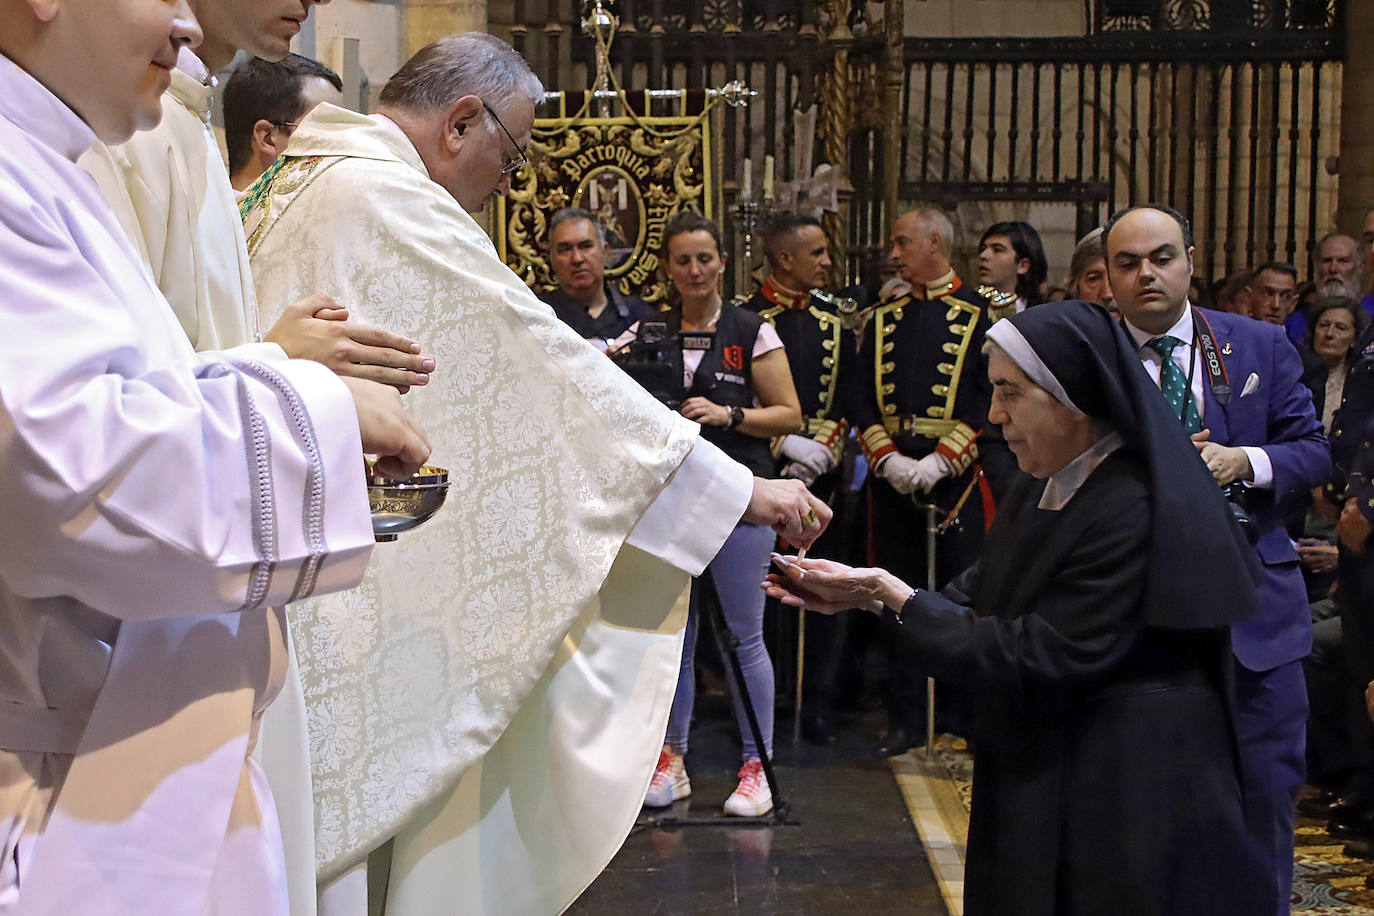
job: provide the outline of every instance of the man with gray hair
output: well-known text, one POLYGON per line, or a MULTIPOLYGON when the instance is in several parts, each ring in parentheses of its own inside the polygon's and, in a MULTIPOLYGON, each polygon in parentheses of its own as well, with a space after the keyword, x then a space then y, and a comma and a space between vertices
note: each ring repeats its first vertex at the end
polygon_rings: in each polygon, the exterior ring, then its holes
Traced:
POLYGON ((327 912, 365 912, 368 854, 394 837, 385 904, 389 914, 561 912, 611 858, 634 821, 659 753, 679 659, 689 576, 702 572, 739 520, 773 527, 795 544, 812 544, 831 514, 799 481, 759 480, 699 436, 700 426, 665 408, 558 319, 501 260, 473 216, 523 166, 542 86, 516 51, 489 35, 469 33, 443 38, 418 52, 389 82, 372 117, 321 104, 299 124, 284 155, 259 181, 243 208, 259 302, 275 302, 290 289, 336 288, 389 327, 424 329, 439 362, 455 370, 407 397, 412 414, 434 431, 433 460, 449 467, 460 498, 421 531, 380 554, 360 589, 339 599, 301 605, 294 622, 310 728, 317 868, 327 912))
MULTIPOLYGON (((936 585, 941 586, 974 561, 981 546, 985 518, 993 505, 991 482, 999 492, 1016 474, 1013 460, 995 430, 986 428, 990 390, 981 353, 988 320, 986 300, 959 278, 949 262, 954 230, 948 215, 936 207, 903 213, 893 225, 891 255, 912 293, 878 305, 866 328, 856 365, 865 369, 852 375, 849 416, 873 473, 869 479, 871 518, 870 559, 881 568, 901 570, 914 581, 927 582, 927 506, 933 507, 939 521, 956 512, 959 522, 937 538, 936 585)), ((888 734, 879 751, 888 755, 904 753, 925 731, 925 677, 913 660, 894 651, 889 659, 888 734)), ((889 632, 884 644, 895 647, 901 643, 889 632)))
POLYGON ((606 257, 607 249, 605 229, 590 211, 579 207, 566 207, 556 212, 549 222, 549 264, 557 283, 557 287, 537 294, 541 300, 553 307, 555 314, 581 336, 603 351, 632 325, 653 312, 653 308, 642 299, 622 292, 615 283, 606 281, 606 257))

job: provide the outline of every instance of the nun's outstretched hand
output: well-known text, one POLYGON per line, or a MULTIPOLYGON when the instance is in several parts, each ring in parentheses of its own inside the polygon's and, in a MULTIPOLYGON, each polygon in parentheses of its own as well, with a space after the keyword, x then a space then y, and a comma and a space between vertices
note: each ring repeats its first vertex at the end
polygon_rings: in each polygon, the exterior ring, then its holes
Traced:
POLYGON ((898 610, 912 592, 911 588, 884 570, 875 568, 855 568, 833 561, 809 558, 800 560, 794 557, 774 553, 771 557, 781 573, 771 573, 763 586, 767 594, 789 606, 805 608, 828 614, 860 608, 880 615, 886 603, 898 610))

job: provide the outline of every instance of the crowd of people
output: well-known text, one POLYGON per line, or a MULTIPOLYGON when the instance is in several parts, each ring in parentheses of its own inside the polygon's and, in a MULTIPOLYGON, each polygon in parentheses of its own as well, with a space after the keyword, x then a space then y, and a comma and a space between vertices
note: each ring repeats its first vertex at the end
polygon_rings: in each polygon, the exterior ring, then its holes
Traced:
MULTIPOLYGON (((1271 876, 1268 909, 1284 911, 1291 883, 1295 800, 1306 773, 1330 791, 1303 809, 1330 817, 1333 834, 1354 839, 1352 853, 1374 854, 1368 720, 1362 697, 1374 674, 1369 658, 1367 519, 1374 515, 1367 479, 1374 397, 1362 375, 1374 368, 1360 250, 1351 236, 1333 233, 1317 243, 1311 300, 1303 303, 1297 268, 1278 261, 1245 272, 1223 310, 1211 309, 1194 271, 1188 219, 1162 204, 1127 211, 1079 241, 1069 266, 1065 295, 1091 304, 1124 328, 1138 359, 1253 542, 1254 608, 1229 620, 1228 666, 1206 677, 1231 685, 1245 826, 1271 876), (1322 641, 1310 660, 1314 616, 1322 641), (1305 741, 1309 716, 1320 740, 1305 741)), ((994 392, 996 369, 985 355, 1003 322, 1038 309, 1053 295, 1040 236, 1025 222, 994 223, 979 238, 976 287, 964 283, 951 266, 954 226, 937 208, 903 214, 892 224, 890 257, 899 275, 876 295, 863 287, 826 294, 830 258, 820 221, 792 213, 772 214, 759 229, 770 272, 759 290, 735 301, 775 327, 793 380, 788 400, 802 405, 802 423, 774 431, 772 473, 802 480, 838 512, 863 515, 861 525, 839 524, 814 547, 803 568, 831 574, 837 561, 883 569, 900 582, 936 590, 1009 549, 1021 564, 1033 561, 1008 543, 987 541, 993 518, 1013 514, 1028 468, 994 392)), ((880 672, 889 716, 879 752, 900 754, 925 735, 927 675, 946 683, 940 727, 974 736, 981 774, 993 766, 985 756, 1015 729, 987 732, 984 692, 969 655, 982 651, 929 622, 911 631, 891 612, 874 623, 827 616, 809 621, 803 732, 810 741, 833 741, 839 699, 864 682, 865 666, 880 672)), ((691 791, 680 757, 687 745, 672 731, 645 805, 664 806, 691 791)), ((1071 673, 1052 670, 1052 648, 1021 645, 1018 652, 1037 654, 1035 677, 1093 682, 1090 647, 1080 646, 1071 673)), ((698 394, 688 415, 729 431, 735 402, 698 394)), ((727 608, 753 587, 751 581, 716 577, 714 590, 727 608)), ((730 345, 687 334, 715 329, 694 320, 683 333, 683 349, 730 345)), ((749 697, 772 729, 772 679, 749 697)), ((758 607, 737 633, 756 659, 758 607)), ((1154 572, 1188 580, 1210 576, 1204 564, 1154 572)), ((591 215, 565 210, 555 220, 593 222, 591 215)), ((632 374, 649 371, 641 353, 626 363, 632 374)), ((1232 610, 1244 602, 1232 594, 1214 599, 1232 610)), ((693 688, 685 660, 678 695, 693 688)), ((732 308, 716 296, 709 317, 732 308)), ((611 345, 614 353, 636 337, 631 331, 611 345)), ((745 733, 746 762, 757 751, 745 733)))
POLYGON ((1374 292, 1374 208, 1359 237, 1333 232, 1316 244, 1310 285, 1292 264, 1271 261, 1207 286, 1195 278, 1190 220, 1162 202, 1127 206, 1076 244, 1063 289, 1052 289, 1043 243, 1028 222, 996 222, 979 235, 975 285, 954 269, 955 226, 939 207, 906 211, 889 228, 895 277, 828 292, 829 239, 816 217, 773 212, 760 229, 769 274, 757 291, 725 299, 726 252, 717 225, 686 209, 662 233, 667 302, 644 303, 607 276, 607 228, 577 206, 549 214, 548 261, 555 283, 537 297, 500 259, 474 218, 524 164, 543 85, 513 48, 482 33, 449 36, 422 49, 387 82, 373 116, 339 108, 339 76, 286 50, 314 0, 0 0, 0 293, 13 306, 0 317, 0 502, 10 520, 0 532, 0 912, 130 912, 154 899, 162 913, 363 913, 380 868, 388 913, 425 913, 464 897, 475 911, 561 911, 612 856, 635 812, 687 798, 697 642, 710 607, 739 662, 731 687, 742 761, 724 814, 759 817, 771 811, 775 670, 764 639, 765 598, 808 609, 806 736, 827 743, 870 666, 883 673, 884 755, 906 752, 927 730, 927 678, 941 684, 943 727, 970 737, 976 758, 966 913, 1111 913, 1125 894, 1140 913, 1286 913, 1293 874, 1295 800, 1305 777, 1324 791, 1304 804, 1359 856, 1374 851, 1374 561, 1374 292), (373 553, 363 456, 378 476, 405 479, 431 458, 445 461, 462 496, 403 551, 373 553), (225 89, 227 170, 208 116, 213 80, 243 50, 225 89))

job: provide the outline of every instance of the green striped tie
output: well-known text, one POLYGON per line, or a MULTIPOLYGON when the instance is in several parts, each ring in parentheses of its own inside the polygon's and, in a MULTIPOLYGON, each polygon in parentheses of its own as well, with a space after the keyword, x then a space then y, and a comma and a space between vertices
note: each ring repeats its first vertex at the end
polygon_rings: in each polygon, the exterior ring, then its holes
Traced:
POLYGON ((1165 335, 1148 341, 1146 345, 1161 356, 1162 362, 1160 381, 1162 391, 1173 413, 1180 418, 1189 434, 1201 431, 1200 418, 1183 372, 1171 357, 1172 351, 1184 342, 1174 337, 1165 335))

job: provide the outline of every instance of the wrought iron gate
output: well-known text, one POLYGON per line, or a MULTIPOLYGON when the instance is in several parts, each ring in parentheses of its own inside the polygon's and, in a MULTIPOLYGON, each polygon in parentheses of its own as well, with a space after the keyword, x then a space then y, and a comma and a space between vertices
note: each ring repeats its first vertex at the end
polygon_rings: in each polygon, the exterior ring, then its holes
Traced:
MULTIPOLYGON (((815 102, 820 107, 814 161, 835 163, 847 181, 829 228, 844 257, 841 280, 856 280, 883 247, 894 209, 928 202, 985 212, 1052 201, 1073 207, 1072 229, 1080 234, 1129 201, 1166 200, 1194 218, 1199 275, 1212 278, 1277 256, 1309 269, 1314 241, 1328 229, 1335 209, 1335 177, 1327 171, 1339 139, 1341 5, 1334 0, 1085 0, 1083 36, 1029 39, 901 37, 903 0, 885 0, 881 21, 863 0, 707 0, 690 4, 663 0, 620 0, 615 6, 622 23, 612 54, 624 89, 702 87, 743 79, 763 94, 749 109, 725 112, 722 165, 726 211, 736 202, 745 157, 774 156, 782 177, 792 176, 798 161, 794 114, 815 102)), ((577 0, 516 1, 511 36, 553 88, 585 87, 593 48, 576 29, 582 10, 577 0)))

